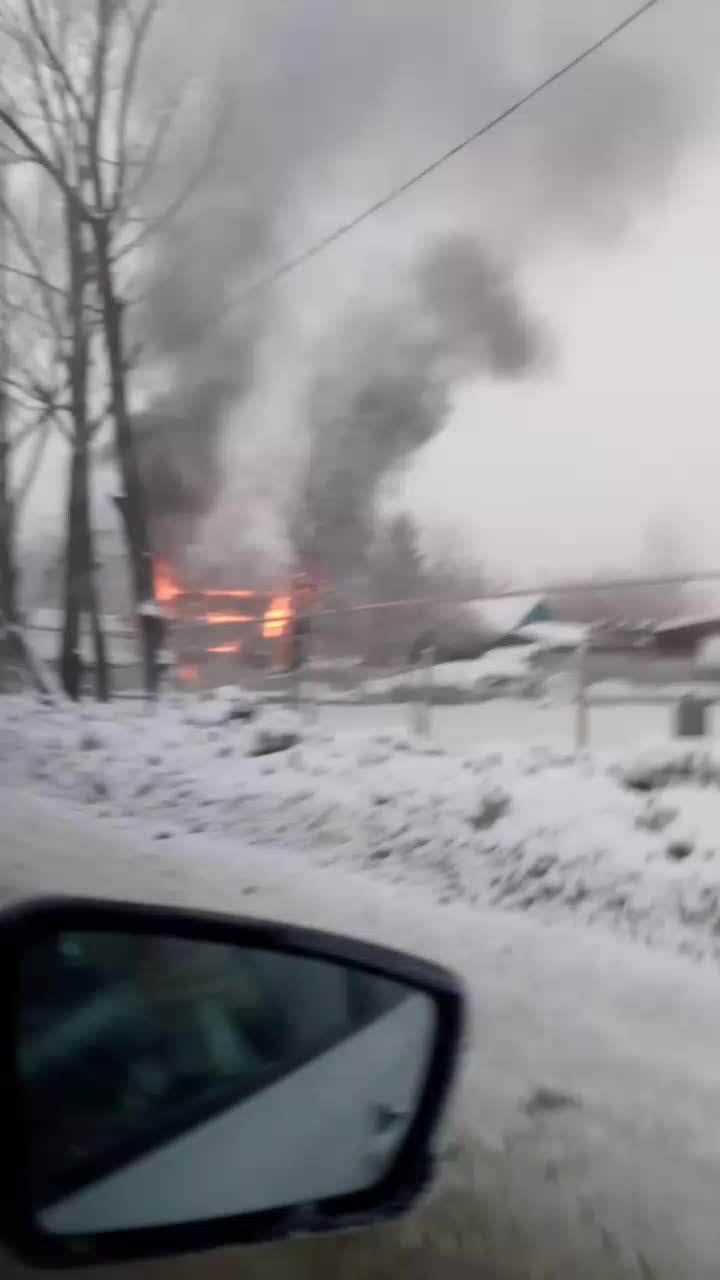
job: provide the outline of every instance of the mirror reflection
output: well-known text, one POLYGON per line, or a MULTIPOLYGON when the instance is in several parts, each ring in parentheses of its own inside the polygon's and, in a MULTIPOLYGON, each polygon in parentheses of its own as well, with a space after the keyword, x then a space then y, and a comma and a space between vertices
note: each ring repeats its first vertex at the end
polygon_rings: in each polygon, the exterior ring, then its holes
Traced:
POLYGON ((229 1216, 328 1198, 369 1188, 383 1176, 397 1154, 415 1114, 434 1045, 435 1009, 432 999, 396 981, 332 961, 279 952, 164 937, 94 933, 64 933, 36 944, 23 955, 19 992, 18 1063, 28 1136, 32 1196, 42 1227, 53 1234, 94 1233, 229 1216))

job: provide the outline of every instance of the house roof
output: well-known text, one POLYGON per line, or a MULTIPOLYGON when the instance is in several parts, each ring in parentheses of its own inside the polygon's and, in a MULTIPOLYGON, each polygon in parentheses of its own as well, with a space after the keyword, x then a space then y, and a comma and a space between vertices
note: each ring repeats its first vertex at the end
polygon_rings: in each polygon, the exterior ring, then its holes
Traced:
POLYGON ((547 622, 538 622, 521 625, 518 630, 518 634, 522 637, 534 642, 541 648, 547 650, 570 650, 577 649, 589 639, 592 630, 590 626, 573 623, 547 622))
POLYGON ((657 624, 655 628, 656 634, 665 633, 716 624, 720 627, 720 610, 703 614, 698 614, 682 616, 657 624))
POLYGON ((502 637, 516 631, 530 614, 544 602, 541 595, 504 596, 473 601, 465 607, 472 612, 477 622, 484 631, 497 637, 502 637))

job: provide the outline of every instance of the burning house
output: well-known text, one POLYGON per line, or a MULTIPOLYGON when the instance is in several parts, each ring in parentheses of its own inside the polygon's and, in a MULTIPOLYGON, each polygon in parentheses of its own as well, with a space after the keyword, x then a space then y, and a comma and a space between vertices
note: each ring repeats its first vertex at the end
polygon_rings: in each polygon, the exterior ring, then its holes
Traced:
POLYGON ((296 609, 294 597, 242 588, 207 588, 181 585, 167 562, 157 562, 155 573, 155 595, 169 623, 180 677, 188 681, 212 678, 212 667, 230 668, 241 661, 244 667, 287 667, 289 659, 289 649, 296 609))

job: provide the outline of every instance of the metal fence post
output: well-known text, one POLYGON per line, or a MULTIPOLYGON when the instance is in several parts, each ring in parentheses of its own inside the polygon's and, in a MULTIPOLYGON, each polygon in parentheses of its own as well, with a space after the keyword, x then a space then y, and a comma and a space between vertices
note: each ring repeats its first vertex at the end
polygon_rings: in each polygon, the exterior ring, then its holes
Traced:
POLYGON ((708 704, 706 700, 691 694, 680 699, 675 708, 674 727, 674 733, 676 737, 692 738, 705 736, 708 731, 707 720, 708 704))
POLYGON ((415 729, 419 736, 429 737, 431 733, 431 719, 433 672, 435 651, 433 647, 427 647, 421 652, 418 664, 418 677, 416 690, 415 711, 415 729))
POLYGON ((582 752, 588 746, 589 730, 587 694, 587 662, 588 644, 587 640, 583 640, 577 649, 577 676, 575 728, 575 748, 578 753, 582 752))

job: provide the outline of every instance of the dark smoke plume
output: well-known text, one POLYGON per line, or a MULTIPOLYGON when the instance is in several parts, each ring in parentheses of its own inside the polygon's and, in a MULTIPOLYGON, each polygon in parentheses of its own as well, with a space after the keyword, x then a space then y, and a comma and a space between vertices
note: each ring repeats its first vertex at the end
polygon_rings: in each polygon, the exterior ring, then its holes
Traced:
POLYGON ((547 349, 543 333, 526 313, 512 277, 495 264, 468 235, 445 237, 420 260, 406 299, 389 310, 351 318, 346 329, 327 349, 310 389, 310 421, 313 434, 300 503, 295 519, 293 541, 299 563, 330 574, 337 580, 362 571, 372 542, 378 499, 383 482, 404 465, 441 430, 449 410, 454 386, 475 376, 518 378, 535 371, 547 349))
POLYGON ((154 402, 152 408, 137 416, 135 423, 144 482, 150 499, 154 530, 154 545, 157 554, 174 560, 192 542, 192 530, 207 513, 208 503, 219 490, 222 480, 216 439, 221 429, 224 411, 237 392, 231 380, 219 378, 213 381, 205 378, 185 389, 182 385, 154 402))
MULTIPOLYGON (((148 79, 149 116, 169 75, 186 75, 231 93, 232 109, 213 164, 185 210, 153 240, 149 297, 141 329, 151 358, 165 366, 172 391, 139 423, 152 508, 180 555, 206 515, 222 500, 233 510, 233 484, 220 459, 230 409, 234 430, 249 431, 241 412, 256 384, 258 349, 277 329, 292 332, 297 310, 322 298, 312 264, 290 292, 281 287, 238 307, 237 294, 307 239, 306 226, 327 228, 457 140, 598 34, 598 21, 574 0, 538 6, 534 29, 523 0, 506 0, 494 6, 454 0, 451 21, 436 0, 215 0, 203 24, 187 21, 194 4, 167 5, 148 79)), ((720 7, 715 0, 688 0, 692 21, 682 5, 659 7, 649 18, 394 208, 390 215, 409 243, 418 238, 418 266, 411 283, 386 281, 382 302, 371 298, 351 311, 317 354, 307 397, 287 431, 306 418, 311 434, 307 474, 295 510, 291 540, 297 555, 334 556, 344 569, 361 559, 382 482, 443 428, 455 385, 474 376, 523 377, 536 367, 541 340, 523 308, 519 282, 525 262, 553 240, 620 229, 642 201, 656 201, 677 159, 712 114, 716 81, 712 55, 720 40, 720 7), (417 213, 431 208, 448 214, 469 233, 428 247, 417 213), (515 268, 511 276, 496 266, 496 253, 515 268)), ((154 198, 175 191, 206 145, 202 119, 193 118, 155 183, 154 198)), ((335 249, 338 275, 384 231, 381 220, 335 249)), ((609 23, 621 16, 620 6, 607 5, 609 23)))

